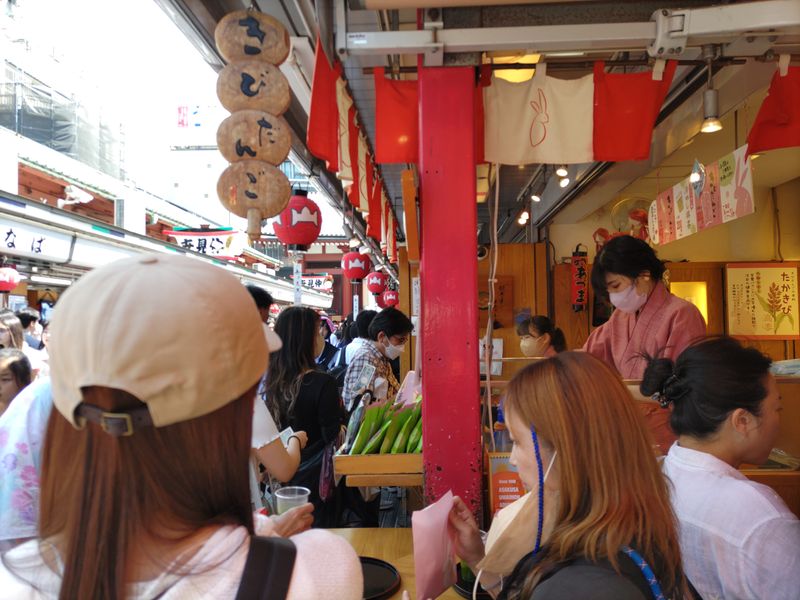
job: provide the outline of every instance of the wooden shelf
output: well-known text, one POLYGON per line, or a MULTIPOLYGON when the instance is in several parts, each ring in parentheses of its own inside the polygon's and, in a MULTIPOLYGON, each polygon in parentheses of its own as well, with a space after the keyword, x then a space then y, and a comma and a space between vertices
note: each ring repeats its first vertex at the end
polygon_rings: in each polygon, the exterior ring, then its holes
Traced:
POLYGON ((370 486, 389 486, 408 487, 421 486, 423 482, 423 467, 422 454, 377 454, 373 455, 334 455, 334 469, 335 473, 346 477, 346 485, 351 487, 370 486))

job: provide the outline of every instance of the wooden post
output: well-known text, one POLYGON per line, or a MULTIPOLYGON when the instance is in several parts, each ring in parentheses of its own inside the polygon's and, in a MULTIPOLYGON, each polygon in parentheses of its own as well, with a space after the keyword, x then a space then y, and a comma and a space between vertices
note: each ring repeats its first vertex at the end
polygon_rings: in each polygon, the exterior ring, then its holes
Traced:
POLYGON ((482 446, 480 432, 477 290, 476 187, 474 133, 474 68, 422 68, 419 75, 420 131, 421 224, 422 354, 423 406, 423 457, 426 502, 436 501, 447 489, 462 497, 476 515, 480 515, 482 471, 482 446))

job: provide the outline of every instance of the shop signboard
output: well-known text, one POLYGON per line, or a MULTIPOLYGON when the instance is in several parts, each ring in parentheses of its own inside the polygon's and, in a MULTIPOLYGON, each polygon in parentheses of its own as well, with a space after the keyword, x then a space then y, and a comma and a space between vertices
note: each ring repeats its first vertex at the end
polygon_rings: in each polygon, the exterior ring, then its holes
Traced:
POLYGON ((301 276, 301 282, 303 286, 320 291, 331 292, 333 288, 333 276, 323 273, 322 274, 306 275, 301 276))
POLYGON ((749 339, 800 339, 800 309, 798 303, 798 263, 735 263, 726 265, 727 333, 732 336, 740 336, 749 339))
POLYGON ((34 258, 55 262, 66 262, 70 259, 73 236, 33 225, 25 224, 3 216, 0 220, 0 252, 10 255, 34 258))
POLYGON ((660 193, 650 207, 648 225, 651 238, 655 244, 663 245, 715 226, 754 213, 753 187, 749 161, 745 156, 747 145, 703 167, 699 180, 692 181, 688 178, 660 193))
POLYGON ((511 504, 523 496, 525 492, 523 484, 516 467, 510 464, 510 453, 498 452, 488 452, 489 464, 490 490, 490 511, 493 517, 501 509, 511 504))
POLYGON ((176 239, 178 245, 185 249, 212 257, 229 260, 233 260, 243 252, 246 245, 246 237, 238 231, 230 228, 214 229, 194 229, 188 228, 167 230, 163 233, 176 239))

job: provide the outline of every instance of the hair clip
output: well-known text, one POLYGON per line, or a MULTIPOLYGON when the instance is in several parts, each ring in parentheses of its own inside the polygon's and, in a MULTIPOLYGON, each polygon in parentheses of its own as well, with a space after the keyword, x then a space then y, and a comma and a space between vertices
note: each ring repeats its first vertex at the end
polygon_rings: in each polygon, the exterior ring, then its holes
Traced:
POLYGON ((661 392, 657 392, 651 395, 651 399, 659 404, 661 408, 668 408, 671 401, 661 392))

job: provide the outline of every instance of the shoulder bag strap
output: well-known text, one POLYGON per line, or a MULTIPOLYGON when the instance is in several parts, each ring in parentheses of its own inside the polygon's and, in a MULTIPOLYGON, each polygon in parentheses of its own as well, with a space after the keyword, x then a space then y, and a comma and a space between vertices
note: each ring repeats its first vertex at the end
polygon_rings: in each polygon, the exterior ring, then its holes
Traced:
POLYGON ((296 553, 296 546, 289 540, 284 538, 252 536, 248 555, 236 597, 236 600, 285 600, 287 595, 295 561, 296 553))

